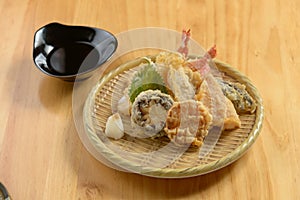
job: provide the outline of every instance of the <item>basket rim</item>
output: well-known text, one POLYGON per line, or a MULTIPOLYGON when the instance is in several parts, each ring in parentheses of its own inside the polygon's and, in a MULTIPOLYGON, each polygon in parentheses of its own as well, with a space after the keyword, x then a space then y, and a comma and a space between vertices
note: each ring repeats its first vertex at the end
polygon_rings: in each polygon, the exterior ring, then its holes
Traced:
POLYGON ((262 128, 264 113, 263 101, 257 89, 251 82, 249 78, 228 64, 217 59, 213 60, 219 70, 228 74, 239 82, 245 84, 247 88, 247 90, 255 100, 257 104, 255 115, 255 121, 253 127, 248 136, 237 148, 223 157, 215 161, 200 165, 191 167, 171 169, 169 168, 157 168, 140 166, 125 159, 115 153, 104 144, 93 132, 90 127, 86 127, 91 120, 91 116, 89 113, 89 107, 90 109, 95 96, 104 84, 111 80, 116 75, 126 70, 133 68, 132 66, 142 62, 142 58, 138 58, 121 65, 115 69, 104 75, 92 89, 85 103, 83 111, 84 116, 83 118, 85 130, 87 133, 89 139, 97 151, 109 161, 118 166, 131 172, 153 177, 162 178, 186 178, 206 174, 222 168, 239 159, 243 155, 244 155, 256 140, 262 128))

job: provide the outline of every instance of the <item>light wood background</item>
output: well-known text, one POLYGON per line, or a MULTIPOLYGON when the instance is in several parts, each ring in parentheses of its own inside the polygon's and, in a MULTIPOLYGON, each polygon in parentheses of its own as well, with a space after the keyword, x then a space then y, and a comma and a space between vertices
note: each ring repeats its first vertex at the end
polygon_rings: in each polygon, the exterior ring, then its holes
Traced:
POLYGON ((300 183, 300 91, 300 0, 256 0, 234 1, 212 0, 178 0, 174 1, 142 0, 115 1, 109 0, 46 0, 0 0, 0 92, 1 96, 0 109, 0 181, 5 184, 14 200, 42 200, 130 199, 300 199, 299 187, 300 183), (36 69, 32 60, 33 35, 36 29, 52 21, 68 24, 93 26, 109 30, 114 34, 131 29, 148 26, 163 27, 180 31, 184 28, 191 28, 194 39, 207 48, 217 43, 218 53, 217 58, 232 65, 248 76, 257 87, 263 97, 265 109, 265 118, 262 132, 253 146, 241 159, 227 167, 210 174, 192 178, 175 180, 157 179, 121 172, 111 169, 100 163, 87 152, 78 137, 72 117, 72 85, 46 76, 36 69))

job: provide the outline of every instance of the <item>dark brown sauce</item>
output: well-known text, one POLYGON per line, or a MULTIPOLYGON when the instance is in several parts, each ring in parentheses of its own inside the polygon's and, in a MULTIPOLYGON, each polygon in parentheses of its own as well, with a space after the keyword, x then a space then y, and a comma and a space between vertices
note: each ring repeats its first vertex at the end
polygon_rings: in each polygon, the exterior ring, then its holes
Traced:
POLYGON ((92 46, 88 44, 84 43, 73 43, 63 47, 55 49, 50 54, 48 60, 49 70, 50 70, 55 73, 59 74, 68 75, 73 75, 78 73, 79 72, 83 72, 93 68, 96 67, 100 57, 99 52, 92 46))

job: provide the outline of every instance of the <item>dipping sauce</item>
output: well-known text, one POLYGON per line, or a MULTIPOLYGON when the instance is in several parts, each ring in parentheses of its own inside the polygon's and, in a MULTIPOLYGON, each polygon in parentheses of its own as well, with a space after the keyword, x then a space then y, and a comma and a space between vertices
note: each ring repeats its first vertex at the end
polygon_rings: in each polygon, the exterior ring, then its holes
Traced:
POLYGON ((74 43, 68 44, 63 47, 55 49, 50 53, 47 62, 49 66, 49 71, 50 69, 53 73, 67 75, 73 75, 78 73, 79 72, 83 72, 93 68, 96 67, 100 57, 99 53, 95 47, 89 44, 80 42, 81 43, 74 43))

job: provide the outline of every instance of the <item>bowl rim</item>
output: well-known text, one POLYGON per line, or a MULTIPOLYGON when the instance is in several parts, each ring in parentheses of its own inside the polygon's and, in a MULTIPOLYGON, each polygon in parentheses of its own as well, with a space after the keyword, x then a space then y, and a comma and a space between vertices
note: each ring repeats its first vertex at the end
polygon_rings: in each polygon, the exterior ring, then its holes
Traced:
POLYGON ((245 85, 254 97, 257 102, 257 108, 255 116, 255 121, 252 129, 249 133, 248 137, 234 150, 218 160, 205 164, 192 167, 173 169, 146 167, 139 166, 123 158, 106 147, 106 146, 93 132, 86 124, 90 123, 90 118, 89 111, 90 105, 93 101, 92 100, 102 86, 103 85, 116 75, 127 69, 126 67, 132 63, 137 62, 142 59, 137 57, 137 59, 124 63, 104 76, 91 90, 84 104, 83 112, 84 128, 89 139, 95 149, 111 162, 116 165, 131 172, 158 178, 186 178, 206 174, 215 171, 224 167, 239 159, 243 155, 244 155, 256 140, 261 130, 264 117, 264 111, 263 102, 261 97, 255 86, 251 83, 250 79, 228 64, 218 60, 219 59, 213 59, 218 68, 221 72, 225 72, 245 85))

